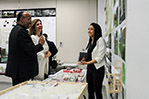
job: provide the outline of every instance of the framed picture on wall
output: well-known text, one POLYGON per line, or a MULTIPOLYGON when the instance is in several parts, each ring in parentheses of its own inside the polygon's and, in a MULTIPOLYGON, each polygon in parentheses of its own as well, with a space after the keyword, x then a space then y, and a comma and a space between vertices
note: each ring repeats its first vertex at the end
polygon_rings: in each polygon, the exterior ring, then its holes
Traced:
POLYGON ((15 14, 17 18, 18 13, 23 11, 27 11, 27 9, 17 9, 19 10, 15 10, 15 14))
POLYGON ((16 17, 15 12, 14 10, 2 10, 2 18, 12 18, 16 17))
POLYGON ((29 9, 28 11, 31 15, 33 18, 35 15, 35 10, 29 9))
POLYGON ((52 9, 43 9, 42 11, 42 15, 45 16, 56 16, 56 9, 54 8, 50 8, 52 9))
POLYGON ((35 17, 42 17, 42 10, 40 9, 36 9, 35 12, 35 17))

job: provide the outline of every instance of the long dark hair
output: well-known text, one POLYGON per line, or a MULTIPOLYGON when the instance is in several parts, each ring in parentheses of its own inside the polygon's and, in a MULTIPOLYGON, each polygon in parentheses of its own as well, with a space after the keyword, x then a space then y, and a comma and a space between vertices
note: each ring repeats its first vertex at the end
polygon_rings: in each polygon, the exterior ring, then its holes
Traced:
MULTIPOLYGON (((96 45, 97 40, 101 37, 102 37, 102 31, 100 25, 96 23, 91 23, 90 26, 91 24, 94 28, 94 37, 93 46, 91 50, 91 53, 92 51, 96 45)), ((89 41, 86 48, 87 50, 88 48, 91 44, 92 40, 90 36, 89 41)))

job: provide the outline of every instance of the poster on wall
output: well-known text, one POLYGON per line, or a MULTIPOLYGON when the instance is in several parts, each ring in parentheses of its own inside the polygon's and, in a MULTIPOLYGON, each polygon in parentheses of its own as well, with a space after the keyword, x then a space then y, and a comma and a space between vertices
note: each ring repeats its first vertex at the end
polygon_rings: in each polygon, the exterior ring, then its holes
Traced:
POLYGON ((111 32, 112 34, 113 26, 113 20, 110 20, 114 18, 113 11, 113 4, 112 0, 106 0, 105 11, 106 16, 105 25, 106 29, 105 27, 105 33, 106 31, 105 36, 108 36, 111 32))
POLYGON ((118 17, 119 13, 119 1, 118 0, 114 0, 114 25, 116 28, 119 24, 119 15, 118 17))
MULTIPOLYGON (((56 8, 39 8, 35 9, 23 9, 7 10, 0 10, 0 63, 4 63, 6 64, 8 57, 8 42, 9 42, 8 40, 11 30, 16 24, 16 17, 19 12, 24 11, 28 11, 32 16, 32 20, 37 18, 41 20, 43 25, 43 33, 46 33, 48 35, 48 39, 51 41, 53 41, 56 45, 56 8)), ((0 64, 0 67, 4 67, 5 66, 1 66, 4 64, 0 64)))
POLYGON ((118 35, 119 31, 117 30, 115 31, 114 31, 113 35, 114 33, 114 54, 118 55, 118 50, 119 52, 118 46, 119 41, 118 43, 119 39, 118 41, 119 38, 118 35))
POLYGON ((110 33, 107 38, 106 44, 107 48, 111 49, 112 44, 111 40, 112 41, 111 37, 112 39, 111 35, 113 34, 110 33))
POLYGON ((126 39, 125 41, 126 37, 125 38, 126 33, 126 26, 120 28, 114 32, 114 54, 119 56, 124 62, 125 60, 125 45, 126 47, 125 43, 126 39))
POLYGON ((125 26, 120 29, 119 40, 119 51, 120 51, 119 55, 125 62, 125 48, 126 44, 125 46, 126 36, 125 38, 126 34, 126 26, 125 26))
POLYGON ((119 9, 120 7, 119 15, 120 19, 119 17, 119 22, 120 24, 125 20, 126 16, 126 0, 119 0, 119 9))

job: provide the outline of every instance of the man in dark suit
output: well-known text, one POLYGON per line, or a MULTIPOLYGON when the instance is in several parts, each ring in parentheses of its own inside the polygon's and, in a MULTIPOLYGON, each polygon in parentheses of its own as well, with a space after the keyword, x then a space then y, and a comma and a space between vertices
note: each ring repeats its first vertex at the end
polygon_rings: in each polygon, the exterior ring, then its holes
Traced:
MULTIPOLYGON (((51 66, 52 66, 53 69, 55 69, 57 65, 57 62, 56 61, 52 61, 52 57, 55 55, 57 55, 55 54, 59 51, 58 50, 54 43, 53 42, 48 40, 48 35, 44 33, 43 36, 45 36, 45 38, 49 47, 49 51, 50 51, 52 55, 49 57, 49 70, 51 66)), ((50 69, 49 71, 49 74, 51 74, 51 70, 50 69)))
POLYGON ((6 76, 8 76, 12 78, 12 81, 13 85, 19 84, 20 83, 31 79, 38 74, 38 67, 37 56, 37 52, 38 52, 44 49, 43 48, 42 46, 44 43, 45 42, 43 37, 42 36, 39 40, 39 44, 35 45, 34 44, 29 34, 27 28, 28 30, 30 23, 31 25, 31 16, 28 12, 24 11, 26 12, 20 12, 17 17, 17 24, 11 31, 9 38, 9 45, 8 58, 6 70, 6 76))

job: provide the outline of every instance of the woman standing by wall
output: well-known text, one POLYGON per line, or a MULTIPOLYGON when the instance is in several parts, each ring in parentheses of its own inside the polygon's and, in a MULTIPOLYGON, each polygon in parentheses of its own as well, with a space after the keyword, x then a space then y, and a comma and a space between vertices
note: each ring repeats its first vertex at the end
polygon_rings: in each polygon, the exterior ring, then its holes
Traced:
POLYGON ((89 26, 88 31, 89 41, 87 47, 86 46, 87 52, 87 57, 86 59, 82 58, 82 60, 78 62, 78 64, 83 65, 87 65, 87 75, 88 91, 89 99, 95 99, 94 92, 96 93, 96 99, 103 99, 102 94, 102 86, 103 80, 105 73, 105 66, 104 68, 105 62, 105 58, 106 46, 105 41, 102 36, 102 33, 101 28, 98 24, 94 23, 91 23, 89 26))

